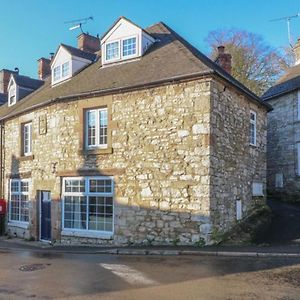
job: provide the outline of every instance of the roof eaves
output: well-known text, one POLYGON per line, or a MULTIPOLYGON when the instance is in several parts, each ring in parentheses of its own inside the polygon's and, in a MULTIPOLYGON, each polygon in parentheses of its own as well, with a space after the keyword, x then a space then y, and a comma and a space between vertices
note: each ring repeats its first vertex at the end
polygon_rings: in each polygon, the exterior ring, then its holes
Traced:
POLYGON ((12 112, 0 118, 0 122, 1 121, 14 117, 38 108, 43 107, 55 102, 66 100, 74 100, 89 97, 89 96, 93 97, 112 94, 137 90, 145 88, 149 88, 173 82, 195 79, 213 75, 213 71, 208 71, 204 72, 199 72, 191 74, 178 76, 167 78, 157 81, 150 82, 145 84, 141 84, 114 88, 100 90, 96 90, 92 91, 75 94, 53 98, 38 104, 30 106, 23 110, 16 113, 12 112))

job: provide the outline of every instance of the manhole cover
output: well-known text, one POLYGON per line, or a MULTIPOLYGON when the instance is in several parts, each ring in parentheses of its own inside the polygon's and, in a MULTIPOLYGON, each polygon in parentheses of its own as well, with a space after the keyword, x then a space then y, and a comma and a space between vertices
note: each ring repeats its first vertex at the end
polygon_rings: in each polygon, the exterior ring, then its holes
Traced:
POLYGON ((19 270, 25 272, 29 272, 43 269, 47 266, 43 264, 31 264, 29 265, 24 265, 19 268, 19 270))

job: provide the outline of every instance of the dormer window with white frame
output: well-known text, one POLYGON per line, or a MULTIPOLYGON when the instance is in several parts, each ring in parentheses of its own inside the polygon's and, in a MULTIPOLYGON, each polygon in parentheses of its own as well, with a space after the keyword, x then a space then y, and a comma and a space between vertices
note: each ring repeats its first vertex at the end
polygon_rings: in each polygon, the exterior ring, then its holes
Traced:
POLYGON ((9 93, 8 106, 11 106, 15 104, 16 102, 16 86, 14 85, 12 85, 9 90, 9 93))
POLYGON ((102 65, 109 64, 129 60, 129 59, 141 57, 147 50, 155 41, 153 37, 144 30, 129 20, 123 17, 121 17, 110 29, 101 39, 102 51, 102 65))
POLYGON ((61 44, 58 49, 51 63, 52 82, 52 86, 62 82, 71 78, 75 74, 83 68, 88 65, 96 59, 96 55, 93 53, 89 53, 73 47, 61 44))

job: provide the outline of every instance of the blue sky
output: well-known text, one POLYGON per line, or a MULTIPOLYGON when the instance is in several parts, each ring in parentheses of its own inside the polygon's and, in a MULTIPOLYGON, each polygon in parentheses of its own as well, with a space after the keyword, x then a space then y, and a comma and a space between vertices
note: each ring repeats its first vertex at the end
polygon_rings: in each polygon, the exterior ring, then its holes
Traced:
MULTIPOLYGON (((65 21, 93 16, 94 20, 85 25, 84 29, 93 34, 103 34, 119 16, 124 15, 142 27, 146 27, 162 20, 203 52, 208 54, 208 49, 205 39, 209 31, 221 28, 239 28, 261 34, 270 45, 279 48, 288 45, 286 24, 284 21, 278 22, 269 22, 270 19, 297 14, 300 10, 300 2, 295 0, 276 1, 266 0, 197 0, 84 0, 16 0, 12 1, 0 0, 0 69, 5 68, 13 69, 18 66, 21 74, 37 78, 37 59, 43 56, 48 57, 50 52, 55 52, 60 42, 76 46, 76 36, 80 33, 76 31, 69 31, 65 21)), ((291 21, 292 34, 295 40, 300 36, 300 17, 291 21)))

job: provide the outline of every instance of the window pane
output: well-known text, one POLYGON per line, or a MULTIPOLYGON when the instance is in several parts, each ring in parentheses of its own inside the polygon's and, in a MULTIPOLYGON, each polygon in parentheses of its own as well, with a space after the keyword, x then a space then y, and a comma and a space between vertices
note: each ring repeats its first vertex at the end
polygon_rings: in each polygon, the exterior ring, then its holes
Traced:
POLYGON ((24 181, 22 182, 21 183, 21 192, 28 192, 29 190, 29 183, 25 181, 24 181))
POLYGON ((21 208, 20 215, 20 221, 27 222, 29 221, 29 212, 28 203, 29 203, 28 199, 28 195, 21 195, 21 201, 20 206, 21 204, 20 210, 21 208))
POLYGON ((96 179, 92 179, 89 181, 90 185, 90 192, 93 193, 110 193, 112 190, 112 184, 111 180, 96 179))
POLYGON ((19 181, 11 181, 11 192, 19 192, 19 181))
POLYGON ((60 66, 58 66, 54 68, 53 73, 53 77, 54 81, 56 81, 60 79, 60 66))
POLYGON ((107 206, 106 203, 106 197, 93 196, 89 196, 89 230, 107 231, 111 231, 112 229, 112 219, 113 207, 111 206, 107 206), (107 228, 109 229, 106 229, 106 224, 108 224, 107 228))
POLYGON ((19 206, 20 204, 19 199, 19 195, 11 195, 10 206, 10 219, 14 221, 19 221, 19 206))
POLYGON ((112 42, 114 43, 110 43, 106 45, 106 60, 116 59, 119 58, 119 42, 112 42))
POLYGON ((88 146, 92 146, 96 145, 96 111, 88 111, 87 114, 87 140, 88 146))
POLYGON ((24 154, 30 154, 31 152, 31 132, 32 124, 30 123, 26 123, 28 124, 24 124, 23 129, 23 142, 24 148, 23 150, 24 154))
POLYGON ((131 38, 129 39, 123 40, 123 56, 128 56, 137 54, 136 53, 136 38, 131 38))
POLYGON ((100 110, 99 113, 99 144, 102 145, 107 145, 107 110, 100 110))
POLYGON ((62 77, 65 77, 69 75, 69 62, 67 62, 63 64, 62 67, 62 77))
POLYGON ((66 196, 64 199, 64 228, 77 229, 86 229, 86 208, 87 204, 86 201, 86 197, 82 196, 66 196))
POLYGON ((80 180, 76 179, 68 179, 70 180, 65 180, 65 192, 68 192, 81 193, 85 191, 85 183, 84 179, 80 180))

